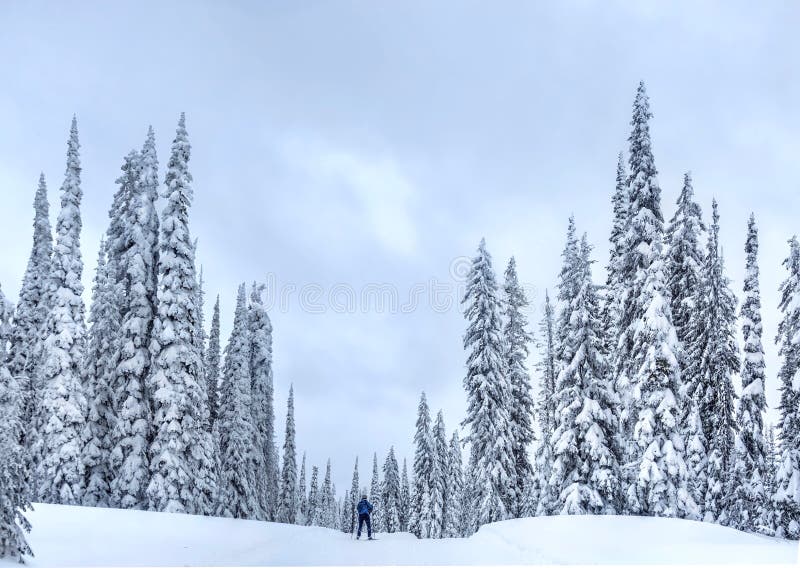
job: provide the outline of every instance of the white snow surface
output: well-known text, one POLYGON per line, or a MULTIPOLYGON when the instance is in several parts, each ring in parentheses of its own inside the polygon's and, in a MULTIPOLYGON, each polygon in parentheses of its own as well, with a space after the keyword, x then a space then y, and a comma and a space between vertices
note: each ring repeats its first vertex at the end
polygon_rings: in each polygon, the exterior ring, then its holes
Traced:
MULTIPOLYGON (((350 535, 329 529, 210 517, 126 510, 35 504, 35 511, 27 514, 34 527, 28 538, 36 557, 27 561, 29 566, 120 566, 375 565, 600 564, 629 564, 768 563, 797 564, 798 543, 745 533, 717 525, 684 520, 642 517, 608 516, 559 516, 512 520, 484 526, 469 539, 418 540, 408 533, 378 534, 378 541, 353 541, 350 535)), ((13 561, 0 560, 0 566, 20 566, 13 561)))

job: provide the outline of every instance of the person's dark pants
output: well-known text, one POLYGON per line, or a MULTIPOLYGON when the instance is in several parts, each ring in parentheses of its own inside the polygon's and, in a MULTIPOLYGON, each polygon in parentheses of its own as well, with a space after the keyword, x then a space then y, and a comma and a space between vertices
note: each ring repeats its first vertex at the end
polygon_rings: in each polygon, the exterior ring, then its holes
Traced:
POLYGON ((372 536, 371 521, 370 516, 367 512, 363 514, 359 514, 359 521, 358 528, 357 537, 361 537, 362 527, 366 521, 368 536, 370 539, 372 536))

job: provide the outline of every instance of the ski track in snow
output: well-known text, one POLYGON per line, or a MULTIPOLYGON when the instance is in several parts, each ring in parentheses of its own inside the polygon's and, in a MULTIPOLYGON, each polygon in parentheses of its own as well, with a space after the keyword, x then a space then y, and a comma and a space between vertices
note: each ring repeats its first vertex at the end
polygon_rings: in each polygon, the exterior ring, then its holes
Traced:
MULTIPOLYGON (((798 563, 798 543, 744 533, 717 525, 673 519, 613 516, 564 516, 514 520, 487 525, 469 539, 419 540, 407 533, 379 533, 376 542, 354 541, 349 533, 320 528, 187 515, 35 504, 35 511, 27 513, 34 527, 28 539, 37 557, 27 560, 29 567, 73 566, 290 565, 428 565, 617 564, 689 564, 798 563)), ((18 565, 6 559, 0 566, 18 565)))

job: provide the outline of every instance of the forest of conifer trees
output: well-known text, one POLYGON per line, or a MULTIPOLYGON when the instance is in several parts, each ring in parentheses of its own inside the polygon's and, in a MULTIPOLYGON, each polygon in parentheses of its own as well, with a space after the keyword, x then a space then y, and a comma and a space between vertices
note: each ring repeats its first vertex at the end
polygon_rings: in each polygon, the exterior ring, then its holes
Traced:
POLYGON ((259 282, 238 287, 232 329, 226 344, 220 336, 220 303, 217 295, 208 330, 203 316, 205 292, 189 222, 192 203, 191 150, 185 116, 181 114, 164 172, 160 172, 153 129, 123 159, 100 248, 88 312, 83 301, 81 161, 77 119, 72 120, 55 230, 50 226, 47 184, 42 174, 34 195, 33 243, 16 305, 0 293, 0 558, 32 555, 25 538, 25 512, 35 502, 208 515, 326 527, 352 533, 357 523, 356 504, 364 494, 374 506, 373 529, 378 532, 411 532, 419 538, 467 537, 489 522, 539 515, 640 515, 692 519, 790 539, 800 539, 800 242, 790 237, 780 289, 779 369, 765 369, 759 277, 757 221, 751 214, 742 240, 746 261, 743 290, 732 290, 719 240, 721 220, 716 200, 707 218, 694 197, 692 176, 687 173, 671 219, 665 218, 650 136, 651 107, 643 82, 635 94, 626 155, 620 154, 609 206, 613 219, 603 285, 593 279, 594 251, 573 217, 568 218, 557 289, 545 296, 543 316, 535 332, 525 314, 528 302, 512 256, 499 282, 487 244, 482 240, 471 263, 463 299, 466 409, 463 423, 447 426, 443 412, 432 413, 425 392, 420 395, 410 460, 396 454, 399 440, 387 440, 385 454, 356 457, 351 486, 337 496, 330 458, 323 469, 298 458, 293 385, 289 391, 283 435, 276 428, 272 325, 259 282), (765 421, 767 372, 780 383, 779 421, 775 429, 765 421))

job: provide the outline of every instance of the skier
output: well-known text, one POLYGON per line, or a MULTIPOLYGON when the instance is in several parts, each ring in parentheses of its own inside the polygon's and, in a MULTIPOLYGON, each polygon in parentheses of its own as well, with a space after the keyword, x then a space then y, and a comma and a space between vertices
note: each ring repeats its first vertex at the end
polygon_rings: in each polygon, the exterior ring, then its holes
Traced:
POLYGON ((357 506, 357 509, 359 522, 358 526, 357 539, 360 539, 363 524, 366 522, 368 534, 368 540, 373 540, 370 515, 373 510, 373 506, 367 499, 367 495, 362 495, 361 499, 357 506))

